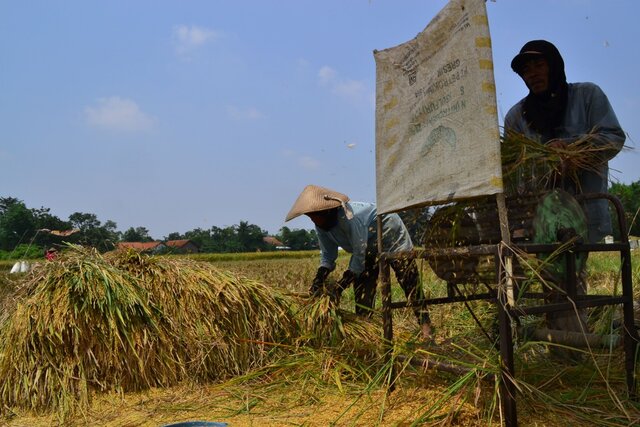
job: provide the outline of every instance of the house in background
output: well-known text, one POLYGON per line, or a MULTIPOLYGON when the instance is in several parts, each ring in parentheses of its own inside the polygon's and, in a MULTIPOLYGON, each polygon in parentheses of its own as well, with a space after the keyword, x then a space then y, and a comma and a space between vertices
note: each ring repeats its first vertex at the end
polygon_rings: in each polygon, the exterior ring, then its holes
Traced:
POLYGON ((199 253, 199 248, 193 241, 186 239, 182 240, 172 240, 166 241, 166 245, 170 252, 175 253, 187 254, 194 253, 199 253))
POLYGON ((279 246, 283 246, 283 243, 275 237, 271 236, 267 236, 263 237, 263 242, 266 244, 274 247, 279 246))
POLYGON ((121 242, 117 244, 117 249, 120 250, 132 249, 137 251, 143 253, 157 254, 166 251, 167 246, 163 243, 158 241, 152 242, 121 242))
POLYGON ((272 236, 264 236, 263 239, 264 243, 268 245, 270 249, 283 250, 290 250, 291 248, 287 246, 286 246, 278 239, 272 236))

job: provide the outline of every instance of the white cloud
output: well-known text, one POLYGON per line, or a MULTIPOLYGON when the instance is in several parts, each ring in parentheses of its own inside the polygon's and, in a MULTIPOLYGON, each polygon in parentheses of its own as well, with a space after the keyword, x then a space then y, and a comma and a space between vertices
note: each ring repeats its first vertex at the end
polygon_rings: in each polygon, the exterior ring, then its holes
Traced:
POLYGON ((338 82, 333 86, 334 93, 350 98, 358 97, 365 93, 366 89, 364 83, 360 81, 350 80, 338 82))
POLYGON ((221 37, 219 33, 213 30, 193 25, 189 26, 185 25, 179 25, 174 27, 173 32, 173 37, 176 44, 176 50, 178 54, 187 54, 209 42, 221 37))
POLYGON ((337 74, 335 70, 332 68, 328 66, 324 66, 319 70, 318 75, 321 84, 327 84, 334 80, 337 74))
POLYGON ((344 80, 339 77, 337 71, 327 65, 321 67, 318 73, 318 76, 320 84, 329 88, 333 94, 335 94, 354 102, 358 102, 364 99, 367 100, 371 98, 368 96, 366 86, 362 81, 354 80, 344 80))
POLYGON ((320 165, 319 161, 309 156, 302 156, 297 159, 298 161, 299 167, 300 165, 303 169, 310 170, 315 170, 319 169, 320 165))
POLYGON ((234 106, 227 106, 227 112, 229 115, 231 117, 238 120, 256 120, 264 118, 266 116, 262 112, 255 108, 251 107, 244 109, 240 109, 234 106))
POLYGON ((282 151, 282 155, 286 158, 290 160, 295 163, 303 169, 308 170, 318 170, 321 165, 320 161, 312 157, 308 156, 299 155, 292 150, 287 149, 282 151))
POLYGON ((132 100, 115 96, 111 97, 98 99, 97 105, 85 107, 84 111, 86 120, 89 125, 105 129, 124 131, 141 131, 151 129, 155 122, 154 118, 142 112, 136 103, 132 100))

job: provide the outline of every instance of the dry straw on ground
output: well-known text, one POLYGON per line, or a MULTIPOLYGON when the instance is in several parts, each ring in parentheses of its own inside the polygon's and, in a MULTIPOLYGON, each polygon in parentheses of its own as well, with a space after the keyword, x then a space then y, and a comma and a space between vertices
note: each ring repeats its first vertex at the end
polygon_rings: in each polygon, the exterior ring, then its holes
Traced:
MULTIPOLYGON (((6 305, 0 328, 0 374, 4 380, 0 386, 0 396, 5 414, 17 410, 54 411, 61 420, 67 420, 78 411, 85 412, 96 393, 129 392, 190 382, 215 382, 248 374, 268 364, 296 354, 296 348, 321 348, 324 371, 340 366, 346 369, 359 357, 373 364, 378 362, 383 348, 380 324, 340 310, 328 297, 313 299, 279 292, 258 282, 216 269, 211 264, 181 258, 144 256, 132 251, 115 252, 104 256, 93 250, 72 246, 58 260, 40 265, 24 278, 11 302, 6 305)), ((295 357, 298 363, 305 358, 295 357)))
MULTIPOLYGON (((330 305, 326 299, 312 300, 280 291, 300 291, 313 277, 317 260, 225 263, 226 268, 260 280, 239 279, 239 274, 223 273, 211 266, 168 257, 146 257, 129 253, 105 258, 88 252, 72 260, 61 259, 64 269, 47 263, 43 268, 66 279, 52 279, 42 271, 33 272, 41 281, 29 276, 17 296, 19 303, 26 306, 30 298, 44 298, 39 310, 54 300, 59 305, 71 292, 35 292, 38 285, 71 282, 100 284, 84 296, 97 320, 88 332, 100 343, 110 337, 117 354, 125 352, 130 341, 117 338, 128 332, 139 351, 129 358, 131 372, 140 369, 138 357, 162 369, 179 360, 192 362, 187 368, 157 375, 166 382, 179 375, 186 379, 175 386, 145 386, 153 380, 150 372, 136 382, 141 391, 124 393, 110 382, 88 383, 87 394, 94 397, 91 406, 70 398, 68 403, 82 409, 82 413, 64 418, 64 425, 151 426, 196 419, 227 421, 230 426, 257 425, 453 425, 478 426, 499 424, 497 387, 485 374, 497 374, 497 351, 460 304, 431 307, 438 345, 426 347, 414 342, 417 324, 409 309, 394 312, 395 352, 410 357, 417 356, 469 369, 464 375, 421 370, 402 358, 394 358, 399 376, 394 393, 387 394, 391 366, 384 356, 378 312, 370 320, 353 318, 353 297, 350 289, 344 294, 340 308, 330 305), (245 338, 243 327, 217 339, 197 329, 196 325, 215 332, 209 317, 226 315, 236 323, 235 312, 250 313, 249 320, 266 319, 264 329, 245 338), (145 325, 145 334, 133 332, 105 308, 145 325), (269 329, 279 320, 259 311, 263 296, 273 316, 294 318, 275 328, 280 331, 269 336, 269 329), (155 362, 164 342, 173 340, 181 333, 185 335, 160 362, 155 362), (247 362, 215 367, 231 371, 208 370, 209 363, 224 360, 225 355, 247 362), (136 285, 135 290, 123 291, 108 279, 119 275, 136 285), (229 311, 201 308, 207 304, 223 304, 229 311), (183 277, 197 277, 200 284, 182 283, 183 277), (194 349, 185 344, 201 340, 206 344, 194 349), (81 279, 102 275, 103 270, 108 272, 99 280, 81 279), (264 282, 269 283, 267 295, 262 295, 264 282), (195 321, 200 309, 206 319, 195 321), (175 298, 183 301, 180 307, 172 305, 175 298), (192 333, 180 329, 183 322, 192 333), (209 356, 207 350, 223 353, 209 356)), ((640 419, 640 411, 625 398, 625 386, 619 351, 604 348, 601 354, 588 355, 584 364, 574 366, 547 359, 545 343, 519 342, 516 353, 519 416, 523 425, 632 425, 640 419)), ((60 423, 59 412, 46 412, 37 417, 28 404, 8 405, 4 393, 11 388, 3 385, 4 422, 13 426, 42 426, 60 423)), ((3 349, 16 356, 14 341, 19 349, 55 336, 40 326, 43 337, 18 334, 6 338, 2 331, 3 349)), ((490 304, 480 301, 469 303, 485 328, 490 329, 495 314, 490 304)), ((446 290, 427 267, 422 272, 426 294, 441 297, 446 290)), ((19 362, 16 368, 27 375, 49 365, 41 358, 31 362, 19 362)), ((28 325, 45 325, 44 315, 31 306, 28 325)), ((115 354, 110 358, 101 356, 93 372, 125 355, 115 354)), ((601 270, 615 282, 619 268, 617 263, 601 270)), ((2 325, 12 327, 16 305, 2 325)), ((10 373, 8 385, 22 380, 17 373, 10 373)), ((66 311, 72 319, 81 318, 83 312, 66 311)), ((393 283, 397 298, 402 298, 398 285, 393 283)), ((591 285, 617 286, 604 281, 591 285)), ((68 339, 69 349, 79 347, 68 339)), ((84 367, 96 362, 83 359, 84 367)), ((81 383, 76 375, 69 384, 81 383)), ((66 366, 56 359, 52 366, 66 366)), ((71 358, 63 363, 74 367, 71 358)))
POLYGON ((270 352, 265 350, 265 343, 284 342, 296 335, 297 327, 288 301, 277 292, 252 280, 241 280, 205 264, 165 258, 147 258, 131 252, 105 257, 92 250, 72 246, 59 260, 42 265, 29 275, 20 290, 14 306, 4 314, 0 328, 0 396, 3 408, 19 407, 36 410, 55 410, 62 416, 86 407, 94 391, 132 391, 150 387, 174 385, 183 380, 218 380, 245 373, 269 360, 270 352))

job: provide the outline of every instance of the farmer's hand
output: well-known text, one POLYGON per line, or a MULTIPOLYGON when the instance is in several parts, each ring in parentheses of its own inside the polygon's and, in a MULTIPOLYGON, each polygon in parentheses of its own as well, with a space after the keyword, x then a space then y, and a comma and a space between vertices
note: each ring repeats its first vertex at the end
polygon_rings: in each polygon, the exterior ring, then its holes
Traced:
POLYGON ((546 143, 547 146, 553 148, 562 150, 566 150, 568 145, 568 141, 565 139, 552 139, 546 143))
POLYGON ((350 270, 346 270, 343 274, 342 278, 335 283, 332 287, 327 290, 330 297, 334 304, 339 305, 340 300, 342 292, 352 284, 357 279, 357 275, 350 270))
POLYGON ((562 139, 553 139, 547 142, 547 146, 557 150, 561 160, 560 166, 558 172, 562 175, 567 175, 575 170, 578 166, 576 162, 575 153, 571 146, 571 141, 568 139, 562 139))
POLYGON ((315 277, 309 290, 310 296, 318 297, 322 295, 323 293, 324 282, 330 273, 330 270, 327 268, 322 266, 318 268, 318 269, 315 277))

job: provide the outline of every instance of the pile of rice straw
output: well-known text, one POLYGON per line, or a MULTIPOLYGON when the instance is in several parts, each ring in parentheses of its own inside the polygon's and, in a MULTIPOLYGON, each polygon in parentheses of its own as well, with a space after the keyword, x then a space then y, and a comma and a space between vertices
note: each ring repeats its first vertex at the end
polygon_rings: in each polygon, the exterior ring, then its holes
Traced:
POLYGON ((55 261, 43 264, 27 275, 12 303, 4 307, 0 324, 0 395, 2 408, 18 407, 37 410, 54 410, 67 414, 88 405, 93 391, 132 391, 154 386, 169 386, 184 380, 213 380, 240 374, 271 360, 274 347, 266 344, 291 342, 299 333, 289 300, 272 289, 253 281, 238 278, 219 271, 207 264, 165 257, 146 257, 130 251, 103 256, 94 250, 72 246, 55 261))

